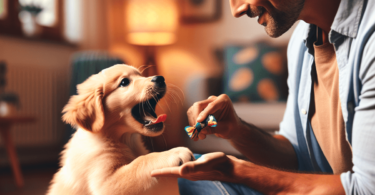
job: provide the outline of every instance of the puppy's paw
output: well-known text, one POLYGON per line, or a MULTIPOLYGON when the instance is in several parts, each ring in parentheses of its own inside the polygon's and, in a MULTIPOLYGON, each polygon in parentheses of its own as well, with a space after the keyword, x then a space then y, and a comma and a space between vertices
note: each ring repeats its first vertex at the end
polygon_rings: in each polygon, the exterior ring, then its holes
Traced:
POLYGON ((167 152, 168 158, 167 156, 168 161, 168 165, 166 166, 180 166, 186 162, 195 160, 193 153, 187 148, 185 147, 176 147, 178 148, 174 148, 168 151, 167 152))

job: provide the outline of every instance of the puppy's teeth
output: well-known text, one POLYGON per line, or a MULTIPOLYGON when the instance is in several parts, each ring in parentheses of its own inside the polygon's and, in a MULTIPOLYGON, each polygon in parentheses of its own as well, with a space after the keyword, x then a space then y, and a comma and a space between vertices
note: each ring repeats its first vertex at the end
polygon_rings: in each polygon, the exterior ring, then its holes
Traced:
POLYGON ((145 126, 148 126, 152 124, 152 121, 147 121, 147 123, 145 123, 145 126))

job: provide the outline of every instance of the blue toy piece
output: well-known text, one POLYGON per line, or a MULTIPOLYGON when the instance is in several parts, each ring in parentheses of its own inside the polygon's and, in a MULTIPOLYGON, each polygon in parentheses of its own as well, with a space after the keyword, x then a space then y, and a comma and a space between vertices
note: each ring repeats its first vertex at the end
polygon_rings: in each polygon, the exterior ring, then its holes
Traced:
POLYGON ((202 155, 203 154, 198 154, 194 153, 193 156, 194 154, 195 160, 199 159, 202 155))

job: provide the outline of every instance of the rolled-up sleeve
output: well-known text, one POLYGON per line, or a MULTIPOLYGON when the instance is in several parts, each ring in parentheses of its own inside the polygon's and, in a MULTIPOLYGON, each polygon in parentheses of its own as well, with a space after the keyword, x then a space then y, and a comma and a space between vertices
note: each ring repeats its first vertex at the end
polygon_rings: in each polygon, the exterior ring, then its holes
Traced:
POLYGON ((359 103, 355 109, 352 133, 353 169, 352 171, 346 172, 341 174, 341 180, 346 193, 347 194, 375 194, 375 36, 371 35, 370 39, 369 39, 363 52, 360 69, 359 70, 359 84, 361 87, 359 99, 359 103))

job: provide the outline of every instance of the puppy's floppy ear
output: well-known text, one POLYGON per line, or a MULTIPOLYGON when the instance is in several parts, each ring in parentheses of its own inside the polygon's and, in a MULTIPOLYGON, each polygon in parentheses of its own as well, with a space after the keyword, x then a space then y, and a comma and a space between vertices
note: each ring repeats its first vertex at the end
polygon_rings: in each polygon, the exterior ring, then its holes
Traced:
POLYGON ((103 101, 103 85, 100 81, 99 75, 93 75, 81 84, 77 85, 78 90, 78 94, 71 97, 67 105, 64 107, 63 112, 64 113, 62 117, 63 121, 73 126, 77 125, 85 129, 93 132, 97 132, 101 130, 104 124, 104 113, 102 99, 103 101))

